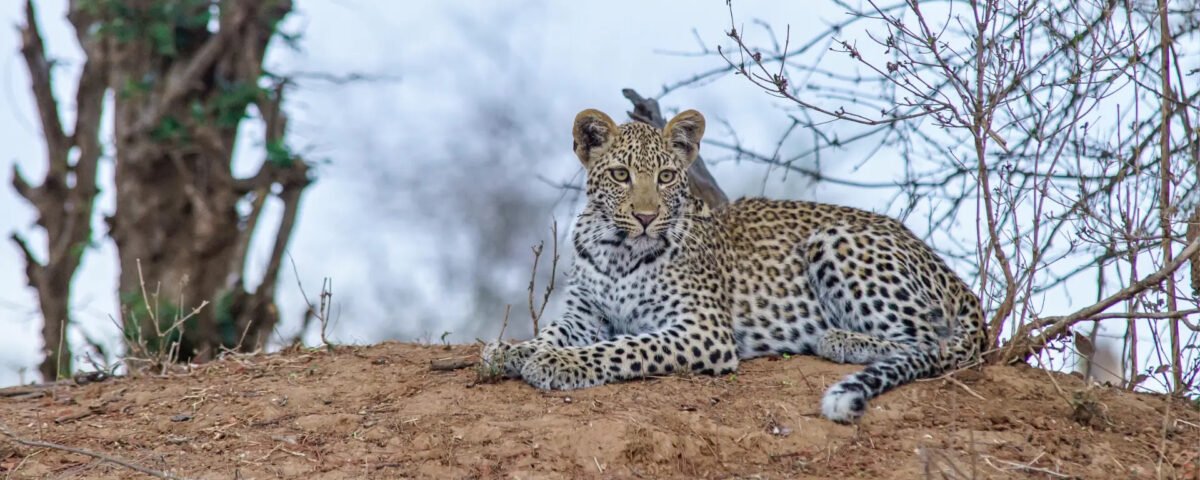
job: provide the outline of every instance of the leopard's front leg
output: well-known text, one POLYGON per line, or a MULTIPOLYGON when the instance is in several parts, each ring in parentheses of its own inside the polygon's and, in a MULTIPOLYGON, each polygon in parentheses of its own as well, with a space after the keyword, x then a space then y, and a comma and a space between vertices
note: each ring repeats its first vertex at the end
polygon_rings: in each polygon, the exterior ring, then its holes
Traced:
POLYGON ((520 374, 525 381, 540 389, 566 390, 590 387, 612 382, 649 376, 687 371, 706 374, 724 374, 736 370, 738 362, 735 343, 730 331, 710 330, 694 336, 685 326, 679 325, 660 332, 620 337, 584 347, 547 347, 536 350, 525 362, 520 374))
POLYGON ((597 311, 578 298, 578 291, 572 287, 568 292, 567 310, 562 317, 544 328, 531 340, 514 343, 499 341, 490 343, 483 348, 480 355, 483 366, 509 378, 519 378, 523 367, 532 354, 541 349, 555 347, 583 346, 601 341, 606 337, 601 319, 593 312, 597 311))

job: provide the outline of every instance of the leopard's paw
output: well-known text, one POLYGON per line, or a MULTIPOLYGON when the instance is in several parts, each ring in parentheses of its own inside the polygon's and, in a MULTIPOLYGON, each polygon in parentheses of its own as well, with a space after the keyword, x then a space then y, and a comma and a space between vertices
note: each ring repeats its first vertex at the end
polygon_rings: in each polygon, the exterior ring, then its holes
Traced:
POLYGON ((525 362, 537 347, 527 342, 513 344, 502 342, 493 342, 484 346, 480 354, 481 367, 486 372, 490 372, 494 375, 510 378, 519 378, 525 362))
POLYGON ((584 356, 568 349, 554 348, 540 348, 533 352, 526 361, 521 371, 521 377, 529 384, 539 389, 546 390, 569 390, 594 386, 606 383, 602 375, 604 370, 587 365, 584 356))
POLYGON ((840 363, 862 364, 869 363, 873 357, 869 351, 869 345, 865 345, 855 334, 837 329, 830 329, 824 333, 818 343, 816 350, 817 355, 823 358, 840 363))

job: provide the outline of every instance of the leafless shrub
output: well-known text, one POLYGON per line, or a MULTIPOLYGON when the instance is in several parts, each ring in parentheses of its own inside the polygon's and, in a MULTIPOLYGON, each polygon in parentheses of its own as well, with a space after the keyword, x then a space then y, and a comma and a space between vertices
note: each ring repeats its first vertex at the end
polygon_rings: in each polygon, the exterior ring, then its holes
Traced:
MULTIPOLYGON (((555 279, 557 275, 557 268, 560 257, 558 247, 558 229, 557 222, 553 222, 551 229, 551 235, 553 239, 551 254, 552 258, 548 283, 543 293, 540 307, 535 305, 535 299, 536 281, 540 259, 544 251, 544 241, 531 248, 534 257, 531 269, 530 279, 527 290, 529 311, 534 336, 540 331, 539 324, 555 287, 555 279)), ((475 383, 491 383, 500 380, 504 372, 501 367, 504 363, 503 357, 496 362, 479 362, 476 369, 477 378, 475 383)), ((503 320, 496 341, 499 342, 503 340, 505 332, 508 328, 511 305, 506 305, 503 320)))
POLYGON ((1200 38, 1200 2, 1037 1, 868 2, 858 5, 837 1, 848 17, 801 40, 758 21, 752 36, 730 11, 729 48, 704 49, 701 53, 721 57, 724 65, 666 87, 664 93, 727 74, 739 75, 788 106, 787 136, 798 130, 812 132, 812 145, 802 151, 757 152, 736 142, 709 142, 735 156, 845 187, 887 192, 898 213, 974 282, 988 309, 988 325, 995 346, 988 359, 1002 363, 1055 358, 1046 348, 1064 343, 1082 323, 1098 322, 1123 332, 1126 387, 1133 389, 1154 378, 1156 389, 1196 393, 1200 351, 1197 347, 1200 298, 1177 287, 1183 264, 1200 253, 1200 239, 1183 234, 1200 203, 1199 70, 1189 66, 1185 54, 1200 38), (1071 287, 1097 272, 1106 272, 1098 302, 1065 315, 1047 313, 1046 297, 1070 298, 1071 287), (825 172, 821 154, 833 151, 855 168, 867 165, 898 172, 897 180, 878 182, 841 178, 825 172), (975 243, 961 242, 954 233, 974 228, 975 243), (768 45, 760 47, 747 37, 759 38, 765 33, 768 45), (840 56, 849 67, 829 67, 840 56))
POLYGON ((300 338, 314 319, 318 322, 320 338, 323 347, 328 351, 333 352, 335 345, 329 340, 328 333, 332 327, 330 311, 332 307, 332 279, 328 277, 323 279, 317 305, 313 304, 309 299, 299 278, 299 273, 294 260, 289 254, 289 259, 292 263, 293 271, 296 276, 297 287, 306 305, 304 320, 300 331, 297 335, 297 340, 292 342, 293 346, 301 344, 300 338))
MULTIPOLYGON (((189 312, 184 312, 173 309, 164 309, 160 302, 160 285, 155 285, 154 291, 148 291, 138 262, 138 269, 141 305, 126 306, 122 312, 123 324, 113 320, 123 333, 125 352, 122 361, 131 375, 144 371, 156 371, 160 375, 166 374, 171 367, 177 365, 180 359, 180 341, 186 330, 186 324, 202 311, 210 302, 203 301, 189 312), (154 332, 144 332, 143 325, 154 325, 154 332)), ((181 300, 177 305, 184 305, 181 300)))

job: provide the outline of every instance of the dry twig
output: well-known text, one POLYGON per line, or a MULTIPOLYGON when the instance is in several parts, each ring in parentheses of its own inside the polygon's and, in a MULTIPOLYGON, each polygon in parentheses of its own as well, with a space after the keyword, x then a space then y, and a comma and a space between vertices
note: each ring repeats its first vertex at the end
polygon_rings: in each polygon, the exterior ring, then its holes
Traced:
POLYGON ((299 343, 303 334, 303 330, 309 323, 312 318, 318 319, 320 329, 319 333, 322 344, 328 351, 334 351, 334 344, 328 340, 328 330, 331 326, 330 310, 332 306, 332 278, 324 277, 319 297, 319 305, 314 306, 307 296, 302 284, 296 263, 290 253, 286 253, 291 264, 298 288, 306 306, 305 321, 302 327, 302 331, 297 334, 297 341, 292 343, 299 343))
POLYGON ((0 423, 0 433, 16 443, 28 447, 52 449, 86 456, 117 465, 158 478, 174 480, 181 480, 186 477, 180 477, 170 473, 141 466, 128 461, 105 454, 84 449, 50 442, 26 439, 15 434, 4 425, 0 423))
POLYGON ((558 249, 558 231, 556 220, 551 226, 552 242, 552 264, 548 284, 543 295, 541 306, 535 312, 534 293, 539 261, 544 249, 544 241, 533 247, 532 250, 534 257, 528 289, 528 303, 533 329, 535 336, 539 331, 541 319, 555 286, 555 281, 557 274, 557 267, 560 257, 558 249))

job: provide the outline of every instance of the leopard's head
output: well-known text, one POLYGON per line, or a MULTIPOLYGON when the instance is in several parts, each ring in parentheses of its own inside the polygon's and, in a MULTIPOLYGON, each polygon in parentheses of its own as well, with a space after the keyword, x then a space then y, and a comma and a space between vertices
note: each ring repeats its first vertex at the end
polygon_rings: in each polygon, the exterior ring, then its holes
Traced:
POLYGON ((677 115, 661 130, 642 122, 631 122, 618 126, 607 114, 589 108, 579 113, 574 122, 574 150, 587 171, 587 213, 611 223, 618 235, 639 243, 657 242, 663 240, 666 234, 682 217, 693 199, 689 191, 687 169, 697 157, 701 139, 705 129, 705 120, 699 112, 690 109, 677 115))

